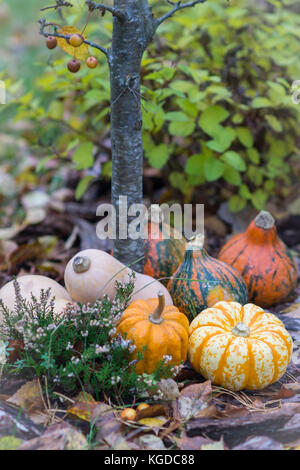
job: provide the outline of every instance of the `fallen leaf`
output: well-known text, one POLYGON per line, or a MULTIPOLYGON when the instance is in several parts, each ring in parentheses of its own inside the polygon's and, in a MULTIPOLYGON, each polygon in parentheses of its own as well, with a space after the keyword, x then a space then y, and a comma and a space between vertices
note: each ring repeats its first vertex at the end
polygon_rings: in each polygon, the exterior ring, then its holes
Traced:
POLYGON ((60 424, 53 425, 48 428, 44 434, 39 437, 23 443, 18 450, 88 450, 88 445, 87 440, 83 434, 73 427, 66 423, 58 423, 60 424))
POLYGON ((147 435, 139 438, 139 443, 142 448, 146 450, 166 450, 162 440, 158 437, 154 435, 147 435))
POLYGON ((14 242, 10 240, 0 240, 0 271, 8 270, 10 267, 10 257, 13 252, 18 248, 18 245, 14 242))
POLYGON ((116 441, 122 437, 123 439, 123 432, 122 432, 125 428, 124 424, 120 420, 115 412, 111 408, 104 404, 99 404, 94 410, 92 416, 92 421, 95 429, 98 431, 96 435, 95 440, 101 443, 105 442, 108 443, 107 440, 108 439, 110 444, 112 438, 116 441))
POLYGON ((0 451, 7 450, 15 450, 19 448, 22 443, 23 442, 19 439, 13 436, 7 436, 0 438, 0 451))
POLYGON ((23 207, 27 210, 38 208, 45 208, 49 202, 50 198, 50 197, 47 193, 43 191, 35 190, 36 191, 28 192, 22 196, 21 200, 23 207))
POLYGON ((21 352, 24 351, 25 344, 24 341, 20 340, 10 340, 7 348, 9 354, 8 359, 9 362, 12 363, 16 362, 21 356, 21 352))
POLYGON ((24 221, 24 224, 27 225, 35 225, 41 223, 46 217, 46 210, 42 208, 35 207, 35 208, 28 209, 26 213, 26 217, 24 221))
POLYGON ((23 226, 19 225, 15 225, 7 228, 1 228, 0 231, 0 239, 3 240, 8 240, 14 238, 23 228, 23 226))
POLYGON ((14 395, 7 400, 7 402, 16 405, 25 410, 32 420, 32 415, 37 411, 41 411, 45 410, 44 401, 41 392, 41 388, 39 383, 37 379, 28 382, 21 387, 14 395))
POLYGON ((230 403, 226 404, 224 411, 218 412, 218 417, 224 418, 231 417, 231 418, 243 416, 244 416, 250 413, 249 412, 244 406, 236 406, 230 403))
POLYGON ((152 429, 153 430, 159 428, 160 428, 169 420, 164 416, 156 416, 158 417, 150 418, 145 418, 141 419, 138 421, 137 422, 142 425, 152 429))
POLYGON ((209 444, 204 444, 201 446, 201 450, 211 450, 216 451, 225 450, 223 439, 220 440, 220 441, 209 444))
POLYGON ((268 437, 264 436, 256 436, 254 437, 249 439, 245 442, 233 448, 235 449, 232 450, 283 450, 283 445, 280 443, 268 437))
POLYGON ((198 383, 190 385, 184 388, 181 392, 181 396, 183 396, 188 397, 193 399, 197 399, 201 398, 202 401, 209 401, 212 397, 212 386, 210 381, 209 380, 202 383, 198 383))
POLYGON ((292 397, 300 393, 300 383, 290 383, 286 384, 283 384, 277 394, 273 395, 272 397, 275 399, 287 399, 292 397))
POLYGON ((208 407, 208 403, 212 397, 212 387, 210 381, 205 381, 207 382, 201 383, 193 384, 187 387, 182 390, 180 396, 176 401, 173 406, 173 416, 178 419, 182 419, 187 420, 200 416, 207 417, 212 416, 216 411, 215 407, 211 408, 210 410, 204 411, 208 407))
POLYGON ((185 450, 201 450, 202 446, 204 445, 213 444, 214 441, 211 440, 207 438, 200 436, 191 437, 187 436, 185 432, 184 431, 181 435, 180 439, 177 440, 177 444, 180 449, 185 450))
POLYGON ((10 262, 12 266, 16 267, 25 262, 38 260, 42 259, 46 259, 51 253, 57 243, 57 238, 54 236, 45 236, 39 237, 36 241, 27 244, 21 245, 13 252, 10 258, 10 262))
POLYGON ((180 394, 177 383, 172 379, 162 379, 158 384, 158 388, 162 394, 162 400, 169 401, 175 400, 176 398, 180 396, 180 394))
POLYGON ((67 409, 67 413, 72 416, 79 418, 85 421, 90 422, 92 418, 92 414, 95 409, 99 403, 95 401, 93 397, 89 393, 80 392, 78 396, 75 399, 75 404, 71 407, 67 409))
POLYGON ((37 425, 23 412, 18 408, 7 403, 7 401, 3 402, 0 399, 0 430, 2 437, 5 432, 4 438, 6 436, 13 436, 22 440, 28 440, 36 437, 40 435, 42 431, 42 427, 37 425))
MULTIPOLYGON (((294 314, 295 317, 299 318, 300 314, 300 302, 298 302, 293 304, 281 312, 282 313, 286 314, 287 313, 294 314)), ((291 314, 290 316, 292 316, 291 314)))

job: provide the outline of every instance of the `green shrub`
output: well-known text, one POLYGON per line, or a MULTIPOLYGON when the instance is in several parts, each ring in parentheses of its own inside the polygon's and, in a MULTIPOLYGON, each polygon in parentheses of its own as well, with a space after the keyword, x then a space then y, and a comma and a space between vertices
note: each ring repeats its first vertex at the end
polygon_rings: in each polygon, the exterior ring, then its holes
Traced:
MULTIPOLYGON (((160 27, 159 35, 143 59, 143 112, 145 157, 148 165, 162 170, 165 179, 185 201, 198 200, 196 189, 204 185, 207 195, 218 202, 228 198, 231 210, 238 211, 248 203, 259 209, 263 209, 271 196, 286 197, 293 182, 291 169, 299 155, 296 144, 296 137, 300 107, 291 102, 291 83, 300 77, 300 65, 297 59, 300 27, 300 16, 296 0, 250 2, 246 0, 218 1, 210 0, 195 9, 185 9, 160 27)), ((91 182, 97 178, 109 178, 111 174, 111 161, 102 164, 101 174, 95 176, 94 159, 104 151, 109 155, 105 140, 109 135, 109 82, 108 69, 103 56, 98 71, 82 70, 77 81, 65 69, 67 58, 60 53, 50 54, 50 65, 45 66, 45 73, 36 80, 35 89, 24 96, 18 102, 15 119, 32 119, 35 129, 25 137, 41 159, 38 171, 43 172, 43 166, 49 159, 60 157, 79 170, 85 170, 83 178, 77 188, 76 194, 79 199, 91 182)), ((111 29, 110 18, 104 17, 100 37, 102 44, 108 43, 111 29)), ((99 36, 97 23, 91 23, 88 32, 90 37, 96 40, 99 36)), ((69 23, 80 24, 79 18, 67 16, 69 23)), ((45 65, 48 54, 45 50, 45 65)))

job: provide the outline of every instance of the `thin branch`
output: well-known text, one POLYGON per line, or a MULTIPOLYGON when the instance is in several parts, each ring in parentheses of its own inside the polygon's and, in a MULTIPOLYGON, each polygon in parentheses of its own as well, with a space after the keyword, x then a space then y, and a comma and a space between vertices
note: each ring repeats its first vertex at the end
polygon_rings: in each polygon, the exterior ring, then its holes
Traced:
POLYGON ((182 1, 172 2, 174 1, 167 0, 168 3, 173 6, 173 9, 172 9, 167 13, 161 17, 156 20, 156 23, 157 27, 166 20, 174 15, 176 12, 185 8, 193 7, 197 5, 197 4, 201 4, 206 2, 206 0, 196 0, 185 3, 182 3, 182 1))
POLYGON ((56 0, 56 5, 54 5, 42 8, 40 11, 43 11, 51 9, 57 9, 61 7, 73 7, 73 3, 72 5, 70 2, 62 0, 56 0))
POLYGON ((113 16, 117 17, 120 21, 125 21, 126 17, 125 13, 121 12, 120 10, 108 5, 101 3, 97 3, 92 0, 86 0, 86 3, 90 11, 93 11, 97 9, 101 11, 106 11, 110 12, 113 16))
MULTIPOLYGON (((45 19, 41 19, 43 20, 39 20, 40 25, 41 23, 40 34, 47 38, 47 37, 51 36, 53 37, 62 38, 68 40, 72 36, 58 33, 57 30, 57 26, 56 26, 52 23, 46 23, 45 19), (45 32, 45 28, 47 27, 50 26, 54 27, 54 31, 50 33, 51 32, 45 32)), ((95 43, 85 39, 84 38, 83 42, 91 47, 97 49, 103 53, 109 58, 110 55, 109 50, 95 43)))

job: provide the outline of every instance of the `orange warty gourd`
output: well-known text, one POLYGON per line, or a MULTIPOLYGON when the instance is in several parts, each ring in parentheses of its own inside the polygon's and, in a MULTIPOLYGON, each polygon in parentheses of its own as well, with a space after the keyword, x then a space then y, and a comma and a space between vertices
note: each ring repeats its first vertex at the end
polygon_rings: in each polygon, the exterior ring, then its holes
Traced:
POLYGON ((132 355, 132 360, 136 359, 138 353, 143 353, 143 359, 138 361, 135 367, 138 374, 146 373, 151 374, 166 355, 172 357, 171 365, 177 365, 186 360, 187 355, 189 322, 184 314, 180 313, 176 307, 172 306, 165 306, 164 295, 160 291, 157 298, 153 298, 146 300, 137 300, 131 303, 124 313, 118 325, 116 334, 120 334, 123 337, 132 340, 136 348, 135 352, 132 355))
POLYGON ((242 305, 235 302, 219 302, 214 307, 206 309, 191 322, 189 333, 189 359, 194 369, 215 384, 234 391, 245 389, 262 389, 275 382, 283 376, 290 361, 293 348, 291 337, 280 320, 274 315, 266 312, 261 308, 253 304, 242 305))
POLYGON ((278 237, 274 219, 268 212, 262 210, 249 226, 246 232, 233 236, 222 249, 219 255, 219 259, 231 265, 241 274, 245 281, 249 291, 249 299, 262 307, 268 307, 284 301, 295 288, 297 283, 298 273, 297 266, 285 244, 278 237))

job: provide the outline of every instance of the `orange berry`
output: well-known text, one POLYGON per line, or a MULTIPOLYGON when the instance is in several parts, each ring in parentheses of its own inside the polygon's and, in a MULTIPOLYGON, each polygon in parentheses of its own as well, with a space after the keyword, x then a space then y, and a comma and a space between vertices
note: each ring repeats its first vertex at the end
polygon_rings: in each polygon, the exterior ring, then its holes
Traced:
POLYGON ((127 421, 135 421, 137 416, 137 415, 136 411, 132 408, 127 408, 122 411, 120 416, 122 420, 127 421))
POLYGON ((87 58, 86 63, 88 67, 92 69, 96 68, 98 64, 98 60, 95 57, 91 56, 87 58))
POLYGON ((69 44, 73 47, 78 47, 82 45, 83 43, 83 37, 81 35, 77 34, 73 34, 69 39, 69 44))
POLYGON ((79 61, 75 58, 69 61, 67 67, 68 65, 68 70, 72 73, 77 73, 80 69, 81 66, 79 61))
POLYGON ((50 36, 49 36, 46 41, 46 45, 49 50, 53 49, 57 47, 57 41, 56 37, 50 36))

